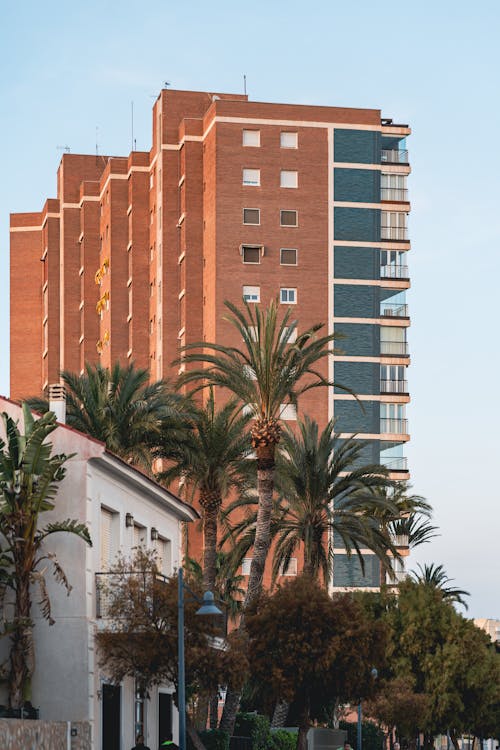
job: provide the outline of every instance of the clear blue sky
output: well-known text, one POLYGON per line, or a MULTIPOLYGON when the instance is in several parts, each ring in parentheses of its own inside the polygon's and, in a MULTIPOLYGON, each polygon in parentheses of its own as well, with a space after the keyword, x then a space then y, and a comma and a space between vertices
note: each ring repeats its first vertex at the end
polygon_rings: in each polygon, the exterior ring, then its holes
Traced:
POLYGON ((98 126, 99 151, 110 154, 127 154, 130 147, 130 103, 134 102, 137 149, 150 149, 151 106, 164 81, 169 80, 173 88, 241 92, 246 73, 248 92, 253 100, 381 108, 383 115, 411 124, 414 133, 408 141, 413 172, 409 182, 412 204, 410 223, 412 289, 408 297, 412 319, 410 387, 413 399, 409 412, 412 441, 409 451, 414 489, 432 502, 442 536, 411 559, 442 564, 458 586, 471 591, 470 614, 479 617, 500 617, 499 572, 500 491, 493 470, 500 458, 500 399, 493 386, 499 375, 500 148, 497 141, 500 131, 499 63, 500 5, 495 1, 431 0, 382 5, 366 0, 335 1, 255 0, 250 3, 192 0, 184 5, 166 0, 69 3, 29 1, 3 4, 0 31, 0 130, 2 137, 2 171, 0 191, 0 393, 8 394, 8 212, 40 210, 46 196, 55 197, 59 147, 69 146, 72 152, 94 152, 98 126))

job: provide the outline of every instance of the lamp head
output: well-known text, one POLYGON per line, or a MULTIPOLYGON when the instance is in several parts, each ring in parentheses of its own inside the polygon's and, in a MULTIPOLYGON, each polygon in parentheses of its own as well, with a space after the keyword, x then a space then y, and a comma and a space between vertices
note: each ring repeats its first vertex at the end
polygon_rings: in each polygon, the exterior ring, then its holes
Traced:
POLYGON ((214 594, 210 591, 206 591, 203 596, 202 606, 196 611, 196 615, 223 615, 222 611, 215 605, 214 594))

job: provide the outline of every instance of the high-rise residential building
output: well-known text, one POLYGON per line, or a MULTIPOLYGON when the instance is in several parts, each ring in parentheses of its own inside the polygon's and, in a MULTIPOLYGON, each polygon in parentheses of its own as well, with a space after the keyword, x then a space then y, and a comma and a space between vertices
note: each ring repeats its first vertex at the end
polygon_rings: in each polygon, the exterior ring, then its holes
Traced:
MULTIPOLYGON (((60 369, 81 371, 87 359, 109 365, 118 359, 150 369, 153 379, 178 374, 172 364, 182 345, 203 340, 238 344, 233 328, 223 319, 225 300, 267 303, 274 298, 296 310, 299 331, 319 322, 345 336, 338 345, 343 351, 330 362, 329 376, 355 390, 359 400, 339 389, 315 389, 304 396, 299 408, 323 424, 334 415, 339 432, 369 440, 365 458, 386 464, 394 478, 408 479, 404 447, 409 438, 406 418, 409 316, 405 294, 409 286, 407 255, 409 250, 407 177, 410 172, 406 143, 409 127, 381 117, 380 110, 251 102, 245 95, 163 90, 153 107, 152 150, 132 153, 127 157, 64 154, 57 176, 57 199, 49 199, 40 213, 11 215, 11 396, 35 395, 57 381, 60 369)), ((335 585, 378 586, 378 562, 369 555, 364 576, 357 563, 338 548, 335 563, 335 585)), ((283 416, 292 420, 297 416, 288 408, 283 416)))

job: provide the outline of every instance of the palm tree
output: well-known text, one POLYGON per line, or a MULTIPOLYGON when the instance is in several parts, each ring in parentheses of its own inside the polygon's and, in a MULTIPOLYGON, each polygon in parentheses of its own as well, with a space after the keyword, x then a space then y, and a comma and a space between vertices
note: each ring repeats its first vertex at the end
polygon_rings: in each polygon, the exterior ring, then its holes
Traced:
POLYGON ((53 533, 64 532, 74 534, 91 546, 91 540, 86 526, 74 520, 52 521, 39 529, 39 521, 42 513, 54 510, 57 489, 65 474, 64 464, 71 457, 63 454, 52 454, 52 445, 45 440, 57 427, 55 415, 49 412, 35 422, 27 404, 23 404, 24 434, 20 432, 17 423, 6 413, 1 414, 7 442, 0 438, 0 534, 6 542, 3 552, 3 565, 7 566, 8 576, 2 576, 2 582, 13 591, 13 617, 7 628, 11 631, 10 666, 8 681, 9 706, 17 710, 30 695, 31 678, 34 668, 34 653, 31 586, 35 582, 40 590, 42 615, 52 624, 51 608, 45 580, 45 568, 51 563, 56 581, 64 585, 69 593, 71 587, 55 555, 42 549, 45 541, 53 533))
POLYGON ((257 471, 258 510, 251 568, 243 611, 261 592, 264 569, 270 545, 270 528, 273 497, 276 447, 281 439, 280 416, 285 405, 290 404, 295 407, 301 395, 314 388, 333 384, 316 368, 334 352, 332 345, 336 334, 320 335, 323 325, 315 325, 293 339, 297 321, 291 319, 291 308, 287 309, 280 320, 278 303, 276 299, 264 310, 245 301, 243 311, 228 301, 226 305, 230 312, 226 319, 235 329, 243 344, 240 348, 205 342, 185 346, 182 359, 187 364, 197 364, 205 367, 186 371, 181 378, 181 384, 197 382, 197 390, 209 385, 222 387, 232 393, 243 404, 251 408, 254 420, 250 429, 251 443, 256 455, 257 471))
MULTIPOLYGON (((375 491, 392 483, 386 478, 387 470, 379 464, 361 465, 360 460, 365 443, 354 438, 342 438, 334 432, 335 424, 332 419, 320 435, 317 423, 306 416, 304 421, 299 421, 297 434, 288 429, 283 434, 283 449, 278 456, 276 483, 280 496, 275 506, 272 524, 272 536, 276 540, 272 570, 273 584, 283 570, 287 569, 298 548, 302 548, 304 555, 303 574, 322 579, 327 587, 333 576, 334 544, 338 539, 349 556, 354 550, 364 571, 363 549, 371 549, 386 565, 388 549, 395 552, 386 534, 380 528, 377 513, 396 511, 389 497, 375 491)), ((235 524, 234 535, 239 539, 235 547, 235 554, 242 557, 251 546, 255 535, 256 513, 235 524)), ((228 508, 229 512, 242 503, 236 501, 228 508)))
POLYGON ((468 610, 468 606, 463 597, 470 596, 470 592, 446 585, 452 581, 445 573, 443 565, 436 565, 432 563, 429 565, 425 564, 422 566, 418 563, 419 573, 412 571, 411 575, 416 582, 439 590, 444 600, 463 605, 468 610))
MULTIPOLYGON (((166 381, 159 381, 149 384, 149 371, 135 368, 133 364, 124 367, 117 362, 111 370, 98 364, 86 363, 84 375, 80 375, 67 371, 61 372, 61 379, 66 388, 66 421, 68 425, 105 443, 108 449, 132 464, 151 468, 151 448, 165 430, 175 428, 183 412, 183 397, 172 390, 166 381)), ((49 404, 46 399, 33 398, 28 401, 32 408, 43 413, 48 412, 49 404)))
POLYGON ((244 493, 249 484, 252 471, 252 462, 248 460, 249 446, 247 427, 250 417, 242 413, 234 399, 229 401, 220 409, 216 410, 213 388, 204 408, 193 404, 186 419, 186 428, 181 440, 167 431, 162 436, 158 446, 154 451, 154 456, 168 461, 171 465, 157 476, 160 481, 167 484, 182 477, 193 497, 197 492, 203 513, 203 584, 206 589, 214 591, 216 587, 218 516, 223 501, 231 492, 244 493))

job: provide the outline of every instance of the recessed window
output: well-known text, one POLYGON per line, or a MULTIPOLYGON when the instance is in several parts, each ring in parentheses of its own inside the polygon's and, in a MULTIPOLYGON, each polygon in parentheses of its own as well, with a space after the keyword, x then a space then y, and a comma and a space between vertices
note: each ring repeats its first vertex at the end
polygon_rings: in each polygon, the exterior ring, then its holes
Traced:
POLYGON ((246 167, 243 171, 243 185, 252 186, 260 186, 260 169, 248 169, 246 167))
POLYGON ((295 343, 297 339, 297 328, 294 324, 294 326, 287 326, 283 331, 280 337, 280 342, 283 342, 286 338, 286 343, 289 344, 295 343))
POLYGON ((298 171, 281 170, 280 175, 280 187, 285 188, 298 188, 298 171))
POLYGON ((258 303, 260 302, 260 286, 243 286, 243 299, 247 301, 247 302, 258 303))
POLYGON ((280 264, 285 265, 297 265, 297 249, 293 248, 280 248, 280 264))
POLYGON ((281 132, 280 137, 280 144, 281 148, 292 148, 296 149, 298 146, 298 132, 281 132))
POLYGON ((285 421, 297 421, 297 413, 295 405, 291 404, 280 404, 280 418, 285 421))
POLYGON ((280 222, 281 226, 287 226, 294 227, 298 226, 298 212, 295 210, 280 210, 280 222))
POLYGON ((256 208, 243 208, 243 223, 249 225, 260 225, 260 209, 256 208))
POLYGON ((241 245, 241 251, 243 263, 250 264, 259 264, 261 256, 262 250, 262 246, 250 245, 241 245))
POLYGON ((297 558, 291 557, 288 564, 286 568, 282 564, 280 567, 279 574, 283 576, 297 576, 297 558))
POLYGON ((297 300, 297 292, 296 288, 280 288, 280 302, 284 304, 296 304, 297 300))
POLYGON ((260 130, 243 130, 243 134, 242 141, 243 146, 256 147, 260 147, 260 130))
POLYGON ((247 577, 250 573, 252 558, 243 558, 241 568, 241 574, 247 577))

